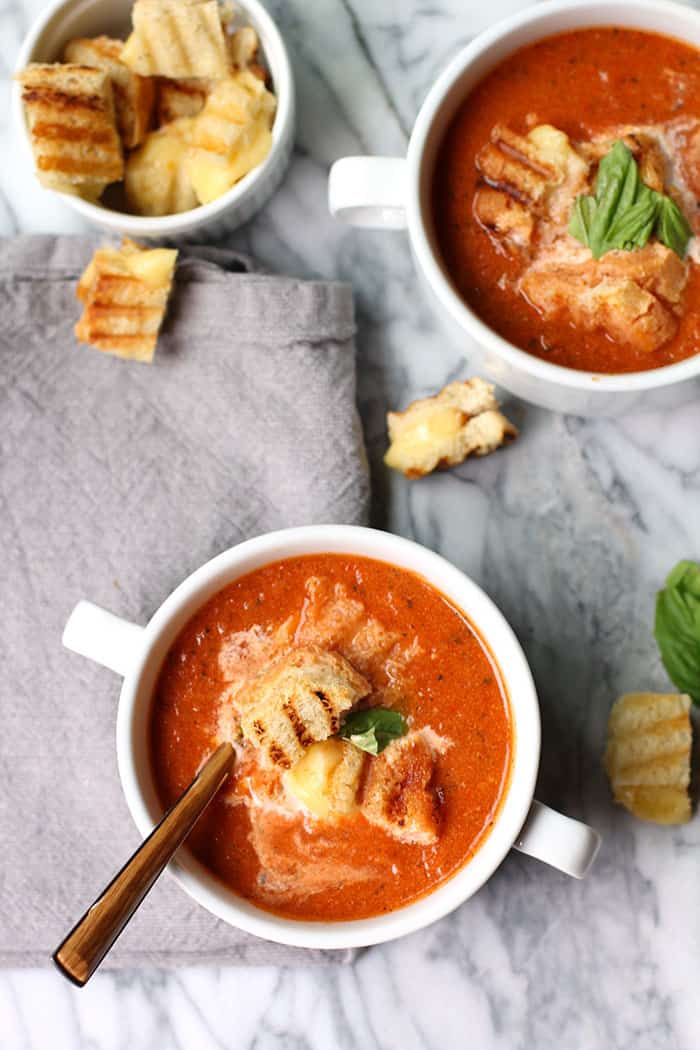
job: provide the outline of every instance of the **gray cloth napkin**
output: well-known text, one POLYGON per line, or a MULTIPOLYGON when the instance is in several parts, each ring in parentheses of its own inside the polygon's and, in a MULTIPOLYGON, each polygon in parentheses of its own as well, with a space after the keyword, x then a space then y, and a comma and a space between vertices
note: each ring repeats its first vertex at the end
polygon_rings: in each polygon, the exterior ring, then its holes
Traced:
MULTIPOLYGON (((345 284, 301 281, 258 274, 246 258, 214 248, 182 251, 171 307, 152 366, 124 361, 76 344, 72 329, 79 313, 74 284, 97 242, 87 238, 23 237, 0 242, 0 517, 2 624, 0 635, 0 753, 3 781, 0 799, 0 966, 45 963, 54 947, 140 841, 119 787, 114 743, 119 677, 61 648, 61 630, 75 602, 85 596, 134 621, 144 624, 173 588, 202 562, 243 539, 271 529, 307 523, 365 521, 368 502, 368 478, 355 402, 354 320, 351 290, 345 284)), ((291 950, 237 932, 200 908, 165 874, 131 923, 105 965, 220 963, 284 963, 347 959, 351 953, 291 950)))

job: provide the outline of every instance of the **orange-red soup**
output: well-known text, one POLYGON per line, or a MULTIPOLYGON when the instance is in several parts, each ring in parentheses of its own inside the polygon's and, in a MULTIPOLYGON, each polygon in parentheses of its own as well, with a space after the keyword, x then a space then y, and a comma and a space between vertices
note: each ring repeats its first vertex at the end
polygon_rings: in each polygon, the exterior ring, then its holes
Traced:
MULTIPOLYGON (((617 125, 649 125, 700 117, 700 53, 690 46, 662 35, 621 28, 595 28, 562 33, 522 48, 500 63, 466 98, 448 130, 437 157, 433 186, 433 210, 437 239, 444 264, 458 292, 487 325, 515 345, 551 363, 592 372, 617 373, 653 369, 694 355, 700 347, 700 267, 692 264, 684 298, 684 311, 675 336, 651 353, 618 343, 601 330, 583 330, 565 319, 545 319, 513 287, 523 264, 517 253, 506 253, 476 220, 471 209, 479 181, 475 158, 498 123, 524 135, 533 121, 554 125, 575 141, 591 140, 617 125)), ((692 224, 698 215, 687 215, 692 224)))
POLYGON ((298 812, 291 815, 264 811, 246 803, 246 762, 239 763, 227 786, 207 810, 188 841, 193 854, 232 890, 260 907, 294 919, 347 920, 387 913, 429 892, 467 862, 483 842, 493 822, 508 779, 512 749, 509 703, 496 665, 467 617, 421 577, 384 563, 361 557, 325 554, 282 560, 243 576, 213 597, 183 629, 164 662, 154 693, 150 726, 152 766, 163 807, 173 804, 221 735, 222 694, 227 688, 225 654, 237 639, 252 639, 247 652, 280 636, 299 637, 306 630, 316 631, 319 643, 343 653, 363 626, 390 632, 396 643, 389 654, 370 655, 362 670, 373 686, 373 700, 399 708, 416 730, 427 726, 450 743, 435 759, 434 786, 439 804, 439 841, 429 846, 402 843, 367 821, 359 810, 331 825, 298 812))

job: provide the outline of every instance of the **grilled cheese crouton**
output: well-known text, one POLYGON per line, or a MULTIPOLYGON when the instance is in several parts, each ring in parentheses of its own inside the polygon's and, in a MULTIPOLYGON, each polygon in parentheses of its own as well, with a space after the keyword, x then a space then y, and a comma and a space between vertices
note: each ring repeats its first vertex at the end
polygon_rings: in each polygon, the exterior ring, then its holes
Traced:
POLYGON ((263 82, 267 82, 268 72, 259 60, 259 41, 257 33, 252 26, 245 26, 226 36, 228 50, 233 71, 247 71, 263 82))
POLYGON ((313 743, 303 756, 284 776, 285 788, 311 813, 320 819, 333 820, 352 812, 357 808, 356 797, 365 760, 365 753, 347 741, 334 738, 313 743))
POLYGON ((84 305, 83 315, 74 328, 78 339, 102 351, 133 360, 150 362, 153 358, 159 330, 164 318, 176 263, 177 251, 170 249, 146 249, 127 239, 120 250, 105 248, 96 252, 78 284, 77 295, 84 305))
POLYGON ((76 38, 68 42, 64 50, 64 61, 101 69, 108 73, 112 86, 117 122, 123 145, 130 149, 140 145, 148 130, 154 102, 154 83, 152 79, 134 73, 119 60, 123 41, 104 36, 93 38, 76 38))
POLYGON ((266 88, 263 82, 251 73, 244 71, 217 83, 209 95, 201 112, 195 120, 188 169, 199 203, 207 203, 225 192, 265 159, 272 146, 271 126, 277 100, 266 88))
POLYGON ((137 215, 158 216, 178 213, 195 208, 198 202, 193 187, 188 167, 189 145, 192 136, 193 118, 180 118, 149 134, 143 144, 128 156, 125 171, 125 194, 129 206, 137 215))
POLYGON ((528 207, 504 191, 486 186, 477 190, 474 200, 474 215, 484 228, 520 246, 530 245, 534 228, 534 216, 528 207))
POLYGON ((116 125, 111 81, 106 71, 73 64, 44 64, 32 63, 16 76, 22 86, 22 98, 39 179, 43 185, 61 192, 74 193, 96 201, 107 184, 122 179, 124 168, 121 144, 116 125))
POLYGON ((660 193, 666 192, 666 175, 667 165, 664 152, 657 137, 642 129, 623 126, 613 129, 591 141, 581 143, 580 148, 582 154, 593 161, 598 161, 607 154, 617 141, 622 141, 632 153, 638 165, 641 181, 650 188, 660 193))
POLYGON ((491 139, 479 152, 476 159, 477 167, 484 178, 493 186, 508 188, 527 201, 536 202, 542 198, 549 184, 561 178, 558 170, 546 157, 542 158, 535 144, 526 136, 520 136, 505 126, 498 124, 492 130, 491 139))
POLYGON ((679 306, 688 276, 688 268, 682 259, 672 250, 659 242, 649 242, 644 248, 633 251, 610 251, 594 263, 593 271, 604 278, 632 280, 672 307, 679 306))
POLYGON ((228 75, 230 66, 217 0, 136 0, 132 12, 133 31, 121 51, 121 60, 136 73, 175 78, 205 78, 222 79, 228 75))
POLYGON ((534 268, 523 276, 520 288, 531 304, 547 317, 566 315, 576 324, 589 329, 603 328, 616 341, 644 352, 652 352, 669 340, 677 330, 677 319, 655 296, 632 281, 624 279, 602 279, 592 287, 572 285, 572 274, 566 267, 534 268))
POLYGON ((602 328, 616 341, 644 352, 653 352, 674 336, 678 326, 677 310, 688 276, 688 266, 672 251, 660 243, 650 243, 634 252, 611 251, 598 260, 591 259, 568 261, 556 254, 549 258, 546 254, 524 274, 519 287, 531 304, 545 316, 567 315, 576 324, 589 329, 602 328))
POLYGON ((118 264, 124 256, 136 254, 144 250, 142 246, 125 236, 119 249, 104 248, 95 253, 80 277, 76 289, 76 298, 85 304, 89 296, 92 285, 97 275, 98 265, 108 257, 114 261, 116 259, 118 264))
POLYGON ((244 736, 253 745, 260 748, 272 764, 288 770, 301 758, 308 747, 335 734, 339 729, 341 715, 370 692, 370 684, 339 654, 311 646, 297 649, 279 659, 259 675, 239 694, 238 701, 241 712, 241 725, 244 736))
POLYGON ((246 175, 260 165, 269 154, 272 144, 272 136, 265 120, 258 120, 247 127, 238 138, 237 144, 228 157, 223 157, 208 149, 193 149, 188 160, 188 173, 199 204, 205 204, 215 200, 230 189, 246 175))
POLYGON ((389 412, 387 416, 390 444, 384 460, 387 466, 400 471, 410 478, 421 477, 438 468, 459 464, 470 455, 484 456, 517 436, 517 429, 499 412, 493 386, 478 378, 466 381, 451 383, 435 396, 413 402, 404 412, 389 412))
POLYGON ((589 291, 582 294, 580 300, 581 314, 587 314, 587 324, 592 318, 597 326, 603 327, 617 343, 626 343, 643 352, 653 352, 669 340, 677 330, 677 321, 673 314, 663 306, 657 298, 634 282, 629 280, 612 281, 605 279, 589 291))
POLYGON ((476 164, 485 185, 478 189, 474 199, 474 213, 478 221, 507 244, 522 248, 532 241, 535 217, 545 217, 559 223, 565 223, 576 194, 584 188, 589 168, 588 162, 574 149, 565 133, 550 125, 537 125, 524 136, 516 134, 504 125, 497 125, 492 129, 491 140, 477 153, 476 164))
POLYGON ((159 127, 184 117, 194 117, 202 110, 213 82, 206 79, 187 78, 181 79, 158 78, 156 92, 156 120, 159 127))
POLYGON ((433 754, 422 734, 413 732, 389 744, 381 754, 370 760, 361 802, 361 810, 367 820, 402 842, 425 845, 436 843, 439 835, 438 800, 433 785, 435 766, 433 754))
POLYGON ((605 758, 605 765, 616 801, 640 818, 662 824, 677 824, 687 822, 692 814, 688 795, 692 733, 689 715, 690 699, 687 695, 671 694, 635 693, 622 696, 613 705, 608 724, 608 742, 605 758))

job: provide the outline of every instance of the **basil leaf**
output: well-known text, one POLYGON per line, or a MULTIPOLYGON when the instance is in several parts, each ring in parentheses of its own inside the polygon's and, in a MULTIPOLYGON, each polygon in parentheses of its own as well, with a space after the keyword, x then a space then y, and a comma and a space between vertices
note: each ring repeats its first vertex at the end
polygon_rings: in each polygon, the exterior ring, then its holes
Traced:
POLYGON ((616 204, 630 165, 634 159, 631 152, 622 140, 617 140, 608 152, 600 160, 596 179, 595 192, 595 198, 599 205, 604 201, 614 198, 616 204))
POLYGON ((618 213, 606 237, 604 252, 615 248, 627 250, 644 247, 652 233, 656 222, 659 209, 659 196, 646 188, 642 189, 647 191, 640 193, 639 199, 626 210, 618 213))
POLYGON ((400 712, 388 708, 376 707, 353 712, 348 716, 338 732, 338 736, 349 740, 352 744, 360 749, 376 755, 385 749, 390 742, 406 734, 408 727, 405 719, 400 712))
POLYGON ((618 140, 611 149, 600 161, 595 188, 596 210, 590 226, 589 245, 594 258, 598 259, 608 249, 606 245, 608 232, 615 217, 620 199, 628 174, 630 165, 636 163, 631 152, 622 141, 618 140))
POLYGON ((655 230, 656 237, 665 245, 676 253, 680 258, 684 258, 688 244, 693 234, 692 228, 675 201, 666 196, 660 196, 660 202, 655 230))
POLYGON ((617 213, 618 215, 632 206, 639 198, 639 193, 647 188, 641 181, 638 165, 630 153, 630 159, 617 206, 617 213))
POLYGON ((672 681, 681 691, 690 695, 696 704, 700 704, 700 565, 691 561, 681 561, 668 576, 665 586, 657 595, 654 631, 664 665, 672 681))
POLYGON ((596 202, 593 196, 580 195, 576 199, 569 223, 569 233, 576 239, 588 247, 589 245, 590 227, 596 208, 596 202))
POLYGON ((582 195, 576 198, 569 222, 569 234, 591 249, 593 257, 597 259, 610 250, 634 250, 644 247, 652 234, 683 259, 693 231, 678 205, 670 198, 652 190, 641 181, 638 166, 630 149, 619 139, 600 161, 596 179, 594 197, 582 195))

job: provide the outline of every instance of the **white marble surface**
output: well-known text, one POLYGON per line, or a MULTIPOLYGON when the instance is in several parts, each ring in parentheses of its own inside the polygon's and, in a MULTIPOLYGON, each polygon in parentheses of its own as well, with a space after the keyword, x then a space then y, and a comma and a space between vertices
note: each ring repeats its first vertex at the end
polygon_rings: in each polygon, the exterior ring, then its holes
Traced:
MULTIPOLYGON (((365 952, 353 967, 291 970, 222 968, 99 974, 84 991, 75 991, 50 970, 0 973, 0 1045, 6 1050, 224 1048, 329 1050, 354 1047, 411 1050, 696 1050, 700 1043, 697 991, 700 974, 700 818, 678 831, 642 826, 611 806, 600 762, 608 707, 619 690, 666 686, 650 633, 654 591, 672 564, 682 556, 700 557, 700 435, 697 394, 681 410, 598 422, 554 415, 522 405, 510 406, 523 436, 508 452, 411 485, 383 471, 384 411, 470 371, 457 347, 445 343, 417 287, 403 234, 355 233, 333 224, 325 209, 328 163, 347 152, 401 152, 425 89, 450 54, 486 24, 522 5, 522 0, 434 0, 269 0, 294 53, 300 102, 298 148, 287 182, 266 210, 231 240, 280 272, 346 277, 355 284, 359 314, 360 394, 375 483, 375 522, 439 549, 483 584, 511 620, 531 660, 543 704, 544 744, 539 797, 596 825, 606 838, 594 872, 580 884, 522 856, 511 855, 485 889, 453 915, 419 935, 365 952)), ((0 232, 75 230, 74 222, 17 161, 8 121, 6 78, 0 115, 0 232)), ((6 0, 0 7, 0 61, 5 79, 20 39, 42 0, 6 0)))

